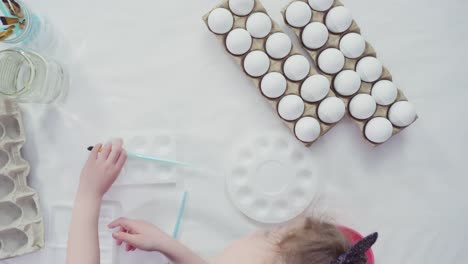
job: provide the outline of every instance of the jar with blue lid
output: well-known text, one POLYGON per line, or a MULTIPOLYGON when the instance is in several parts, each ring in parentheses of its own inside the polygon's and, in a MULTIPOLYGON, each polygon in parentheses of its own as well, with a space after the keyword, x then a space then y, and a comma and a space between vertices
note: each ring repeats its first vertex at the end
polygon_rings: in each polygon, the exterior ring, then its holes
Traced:
POLYGON ((1 0, 0 5, 0 15, 3 19, 1 20, 0 31, 0 41, 11 44, 26 43, 31 37, 39 25, 40 22, 38 17, 31 12, 24 3, 19 1, 13 0, 1 0))

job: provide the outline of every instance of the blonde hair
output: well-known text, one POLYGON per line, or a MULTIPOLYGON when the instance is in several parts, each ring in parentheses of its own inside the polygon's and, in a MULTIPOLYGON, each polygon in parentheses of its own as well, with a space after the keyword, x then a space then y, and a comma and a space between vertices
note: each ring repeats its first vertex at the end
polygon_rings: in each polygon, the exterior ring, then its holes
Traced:
MULTIPOLYGON (((289 264, 328 264, 338 258, 350 249, 351 244, 337 226, 331 223, 312 218, 306 218, 304 224, 299 227, 293 228, 282 237, 278 245, 281 252, 279 252, 283 262, 289 264)), ((364 264, 367 262, 365 258, 353 264, 364 264)))

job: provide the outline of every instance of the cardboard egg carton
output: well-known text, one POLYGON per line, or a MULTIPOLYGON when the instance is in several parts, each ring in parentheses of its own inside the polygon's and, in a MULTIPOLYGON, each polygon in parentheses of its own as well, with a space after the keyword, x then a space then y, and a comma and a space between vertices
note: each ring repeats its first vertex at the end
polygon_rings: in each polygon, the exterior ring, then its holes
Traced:
MULTIPOLYGON (((349 103, 354 96, 361 93, 370 94, 374 84, 381 80, 386 80, 393 81, 392 76, 387 68, 383 65, 383 71, 381 76, 375 82, 368 82, 362 81, 359 90, 355 93, 349 96, 344 96, 337 92, 336 91, 334 85, 334 78, 340 73, 334 74, 328 74, 322 71, 318 65, 318 58, 321 52, 329 48, 335 48, 339 50, 340 41, 342 37, 349 33, 354 33, 361 34, 361 30, 355 21, 353 19, 351 26, 345 31, 341 33, 334 33, 328 29, 329 36, 327 41, 320 49, 310 49, 303 45, 303 47, 312 59, 318 69, 319 73, 327 77, 331 83, 331 89, 335 91, 335 95, 344 101, 349 113, 349 103)), ((287 21, 285 13, 289 5, 294 2, 305 2, 312 12, 312 17, 308 24, 314 22, 320 22, 326 26, 325 20, 329 11, 338 6, 344 6, 339 0, 335 0, 332 6, 327 11, 317 11, 311 8, 307 0, 293 0, 281 11, 286 25, 291 28, 299 39, 299 43, 303 43, 301 37, 305 26, 300 28, 291 26, 287 21)), ((388 119, 388 113, 391 106, 398 101, 408 101, 401 89, 398 88, 398 94, 395 102, 389 105, 385 106, 377 104, 377 108, 374 114, 370 117, 364 120, 358 119, 349 114, 349 115, 358 125, 365 139, 370 143, 374 145, 379 145, 367 139, 364 134, 365 124, 371 119, 375 117, 383 117, 388 119)), ((370 43, 366 42, 366 46, 363 54, 357 58, 353 59, 345 56, 345 64, 342 70, 351 70, 355 71, 358 62, 361 59, 368 56, 377 58, 376 52, 370 43)), ((403 129, 407 127, 398 127, 392 124, 393 126, 393 130, 392 137, 403 129)))
MULTIPOLYGON (((249 15, 258 12, 262 12, 270 17, 272 24, 272 28, 269 34, 263 38, 252 38, 252 44, 250 50, 244 54, 239 56, 233 55, 226 49, 226 51, 240 66, 244 71, 243 62, 248 53, 255 50, 259 50, 266 53, 265 44, 268 37, 274 33, 283 32, 277 23, 273 21, 262 4, 257 0, 255 0, 255 5, 251 13, 245 16, 238 16, 233 13, 234 23, 232 29, 241 28, 246 29, 246 22, 249 15)), ((320 124, 321 130, 320 135, 316 140, 328 132, 336 124, 328 124, 323 122, 318 118, 317 111, 320 102, 314 103, 310 103, 304 100, 305 107, 302 116, 296 120, 290 121, 282 119, 287 126, 294 132, 294 128, 296 123, 301 117, 310 116, 315 118, 320 124)), ((245 73, 248 78, 251 79, 259 91, 275 110, 277 110, 280 99, 287 95, 291 95, 292 94, 300 96, 300 87, 302 83, 301 81, 298 82, 292 81, 286 78, 287 84, 287 88, 285 92, 281 97, 274 99, 269 98, 263 95, 260 89, 260 83, 263 76, 256 78, 245 73)), ((283 65, 287 58, 297 54, 302 55, 299 48, 292 42, 292 48, 289 54, 284 59, 275 59, 269 56, 270 62, 270 67, 267 73, 274 72, 278 72, 284 75, 283 65)), ((203 18, 208 28, 208 17, 212 10, 219 8, 224 8, 229 10, 229 5, 228 0, 224 0, 223 2, 214 8, 203 17, 203 18)), ((226 48, 225 44, 226 38, 229 32, 225 34, 217 34, 213 32, 222 44, 226 48)), ((319 74, 311 65, 309 73, 304 79, 304 80, 313 75, 319 74)), ((324 98, 335 97, 335 93, 330 89, 329 94, 324 98)), ((314 142, 303 142, 309 146, 314 142)))
POLYGON ((27 177, 30 171, 29 163, 22 158, 21 149, 26 140, 24 129, 22 122, 22 115, 17 104, 11 101, 4 100, 0 100, 0 259, 8 258, 34 252, 44 247, 44 230, 43 221, 39 205, 39 199, 37 193, 27 185, 27 177))
MULTIPOLYGON (((268 37, 274 33, 283 32, 277 23, 273 21, 259 0, 255 0, 253 10, 248 14, 244 16, 238 16, 231 11, 234 21, 232 29, 224 34, 213 33, 223 45, 228 53, 241 67, 248 78, 252 80, 262 94, 260 87, 261 80, 267 74, 273 72, 278 72, 285 76, 283 66, 286 60, 293 55, 297 54, 302 55, 299 47, 293 43, 290 53, 282 59, 275 59, 269 56, 270 66, 267 73, 259 77, 253 77, 246 73, 244 69, 243 62, 245 58, 251 51, 260 50, 267 54, 265 44, 268 37), (235 55, 228 51, 226 47, 226 39, 230 31, 237 28, 246 29, 246 22, 249 16, 256 12, 263 12, 269 17, 272 23, 272 28, 269 34, 263 38, 252 38, 252 44, 249 51, 241 55, 235 55)), ((277 110, 279 101, 287 95, 295 95, 300 96, 300 88, 304 80, 313 75, 323 75, 329 80, 331 85, 329 93, 321 100, 317 102, 310 102, 301 97, 304 103, 305 109, 301 117, 292 121, 282 119, 295 135, 294 129, 297 121, 304 117, 309 116, 314 118, 319 122, 321 131, 319 136, 313 142, 302 142, 307 146, 309 146, 330 130, 337 123, 327 123, 322 121, 318 116, 318 108, 321 102, 326 99, 332 97, 337 97, 341 99, 349 111, 348 105, 353 96, 363 93, 370 94, 373 84, 380 80, 392 80, 392 77, 387 69, 383 66, 383 73, 377 81, 371 83, 361 82, 361 86, 357 92, 350 96, 343 96, 336 92, 333 83, 335 75, 327 74, 321 71, 319 67, 311 67, 308 75, 300 81, 292 81, 286 77, 287 86, 286 92, 278 98, 274 99, 264 96, 276 111, 277 110)), ((318 54, 328 48, 339 48, 340 38, 350 32, 360 33, 360 29, 354 20, 349 29, 342 33, 336 34, 329 32, 329 38, 325 45, 319 49, 315 50, 308 49, 303 45, 315 64, 317 65, 318 54)), ((391 105, 385 106, 378 105, 374 114, 370 117, 364 120, 355 119, 350 113, 351 118, 356 121, 366 141, 374 145, 379 145, 367 139, 364 135, 365 124, 371 119, 375 117, 383 117, 387 118, 391 105)), ((353 59, 345 58, 345 67, 341 70, 355 70, 358 61, 362 58, 368 56, 376 57, 376 53, 370 44, 366 42, 366 47, 364 52, 359 58, 353 59)), ((320 22, 324 24, 325 16, 331 8, 326 11, 320 12, 311 9, 313 13, 310 22, 320 22)), ((206 14, 203 18, 209 30, 208 20, 209 14, 217 8, 224 8, 230 11, 229 0, 225 0, 206 14)), ((399 88, 396 102, 408 100, 399 88)), ((300 28, 291 27, 299 39, 301 39, 301 34, 304 27, 300 28)), ((393 125, 392 137, 404 128, 393 125)), ((336 6, 342 5, 340 1, 335 1, 332 8, 336 6)), ((308 7, 307 0, 298 0, 306 3, 308 7)), ((286 9, 287 7, 283 11, 283 17, 286 9)))

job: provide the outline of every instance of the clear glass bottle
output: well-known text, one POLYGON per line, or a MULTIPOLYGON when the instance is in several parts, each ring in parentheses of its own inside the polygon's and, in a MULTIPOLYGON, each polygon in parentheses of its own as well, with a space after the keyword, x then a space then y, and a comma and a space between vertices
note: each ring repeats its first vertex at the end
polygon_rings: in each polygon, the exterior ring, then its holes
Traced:
POLYGON ((67 91, 69 84, 68 75, 61 65, 53 60, 45 58, 38 53, 18 48, 14 48, 0 51, 0 96, 5 98, 14 99, 20 102, 51 103, 63 98, 67 91))

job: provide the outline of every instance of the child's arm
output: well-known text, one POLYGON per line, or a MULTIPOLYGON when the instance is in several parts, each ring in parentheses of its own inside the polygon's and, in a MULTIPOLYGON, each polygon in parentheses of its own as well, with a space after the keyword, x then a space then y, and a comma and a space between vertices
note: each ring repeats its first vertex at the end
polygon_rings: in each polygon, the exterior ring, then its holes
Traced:
POLYGON ((207 264, 207 262, 176 240, 153 225, 140 220, 132 220, 124 218, 120 218, 109 224, 109 228, 118 228, 120 229, 112 234, 118 245, 126 244, 126 251, 132 251, 138 248, 138 249, 146 251, 156 251, 160 252, 166 256, 172 264, 207 264))
POLYGON ((127 157, 125 152, 122 148, 122 141, 118 140, 112 144, 106 144, 100 153, 101 144, 96 145, 91 152, 81 174, 79 188, 76 196, 69 236, 67 254, 67 264, 99 264, 100 260, 98 234, 98 222, 99 214, 102 198, 118 176, 125 162, 127 157))

